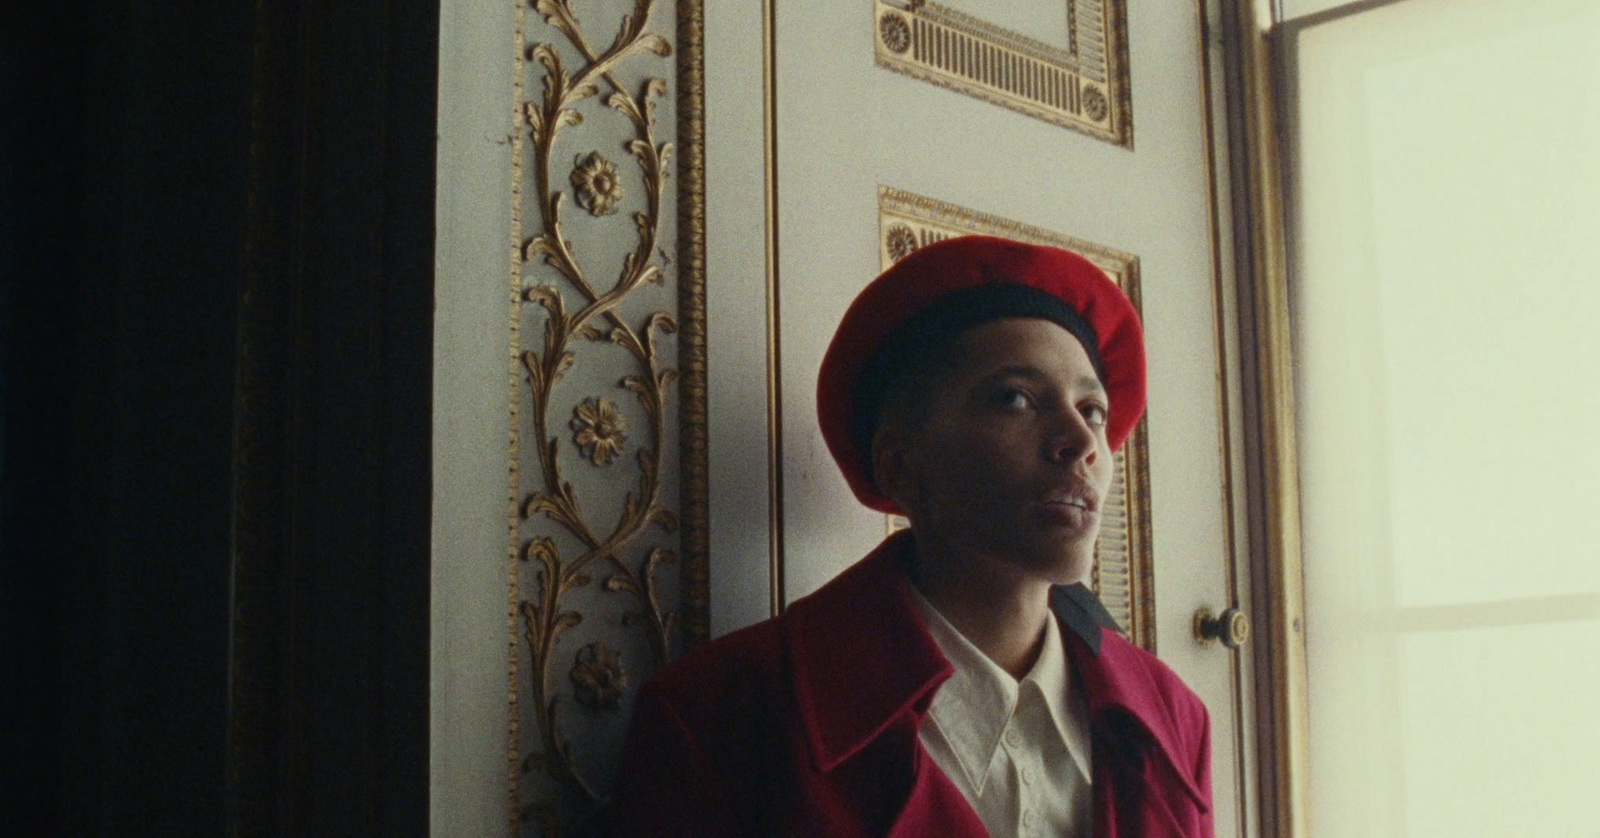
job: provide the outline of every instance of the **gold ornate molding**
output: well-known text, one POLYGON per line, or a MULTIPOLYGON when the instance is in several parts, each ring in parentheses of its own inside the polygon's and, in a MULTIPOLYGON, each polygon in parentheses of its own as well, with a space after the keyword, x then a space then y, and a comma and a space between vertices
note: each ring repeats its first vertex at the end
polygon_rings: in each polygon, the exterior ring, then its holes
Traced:
POLYGON ((1063 0, 1062 22, 1066 37, 1065 50, 926 0, 874 1, 875 54, 878 65, 1131 149, 1133 142, 1125 0, 1063 0))
MULTIPOLYGON (((1096 549, 1093 588, 1134 642, 1153 653, 1156 639, 1152 555, 1147 424, 1143 419, 1117 457, 1096 549)), ((1062 234, 885 186, 879 186, 880 263, 883 269, 924 245, 955 236, 978 233, 1059 247, 1078 253, 1106 271, 1139 309, 1139 261, 1137 256, 1062 234)), ((904 525, 891 517, 889 528, 904 525)))
POLYGON ((678 148, 677 224, 678 354, 679 380, 678 448, 680 527, 679 621, 685 650, 709 641, 709 453, 707 399, 706 250, 704 34, 704 0, 677 0, 676 95, 678 148))
POLYGON ((520 6, 516 34, 518 131, 513 140, 509 476, 509 812, 513 834, 582 833, 594 824, 608 797, 605 781, 627 722, 632 691, 682 647, 705 641, 708 630, 705 377, 702 23, 700 0, 678 3, 677 48, 655 30, 663 28, 655 0, 633 0, 631 11, 607 22, 604 38, 591 39, 603 19, 581 23, 569 0, 528 0, 544 25, 530 46, 526 8, 520 6), (667 111, 685 153, 677 202, 669 203, 667 186, 676 148, 658 135, 657 110, 667 111), (531 69, 540 79, 538 95, 528 95, 524 77, 531 69), (670 81, 651 74, 674 70, 679 94, 669 99, 670 81), (660 243, 677 230, 676 260, 660 243), (676 68, 660 64, 677 52, 676 68))
POLYGON ((1237 104, 1230 113, 1230 136, 1240 153, 1233 162, 1239 277, 1241 355, 1247 358, 1243 382, 1248 473, 1252 599, 1259 604, 1253 668, 1262 833, 1295 838, 1309 835, 1309 710, 1299 498, 1298 457, 1290 319, 1282 121, 1277 83, 1284 42, 1270 0, 1242 0, 1222 6, 1228 100, 1237 104))

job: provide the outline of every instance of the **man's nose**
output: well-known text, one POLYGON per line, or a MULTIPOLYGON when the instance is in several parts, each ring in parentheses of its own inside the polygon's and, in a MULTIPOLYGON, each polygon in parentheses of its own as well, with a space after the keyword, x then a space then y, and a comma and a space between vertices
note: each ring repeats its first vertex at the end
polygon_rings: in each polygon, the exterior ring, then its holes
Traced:
POLYGON ((1075 409, 1068 407, 1055 412, 1050 436, 1047 445, 1050 459, 1068 464, 1082 458, 1092 463, 1097 452, 1094 443, 1094 432, 1084 417, 1075 409))

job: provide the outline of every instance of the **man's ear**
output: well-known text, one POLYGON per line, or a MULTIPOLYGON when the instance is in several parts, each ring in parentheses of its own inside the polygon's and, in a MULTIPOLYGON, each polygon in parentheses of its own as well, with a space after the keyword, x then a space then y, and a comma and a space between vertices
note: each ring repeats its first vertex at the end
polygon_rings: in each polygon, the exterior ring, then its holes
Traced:
POLYGON ((872 472, 874 483, 881 492, 893 500, 904 510, 910 510, 919 482, 916 477, 913 440, 913 434, 896 422, 882 423, 875 433, 872 442, 872 472))

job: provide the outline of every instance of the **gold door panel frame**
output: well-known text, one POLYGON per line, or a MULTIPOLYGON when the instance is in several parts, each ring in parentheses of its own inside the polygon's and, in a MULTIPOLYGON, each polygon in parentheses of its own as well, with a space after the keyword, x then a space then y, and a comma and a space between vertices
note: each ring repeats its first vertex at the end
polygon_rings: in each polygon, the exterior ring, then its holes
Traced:
MULTIPOLYGON (((1112 484, 1105 504, 1091 585, 1134 643, 1155 652, 1155 615, 1152 556, 1147 422, 1143 419, 1116 458, 1112 484)), ((880 264, 883 270, 922 246, 955 236, 979 233, 1063 248, 1082 255, 1105 271, 1140 309, 1138 256, 1086 241, 882 185, 879 189, 880 264)), ((890 528, 903 525, 903 520, 891 516, 890 528)))
POLYGON ((1133 144, 1127 38, 1127 15, 1123 0, 1062 0, 1067 46, 1065 50, 931 2, 912 0, 903 4, 874 0, 875 53, 878 65, 1131 149, 1133 144))

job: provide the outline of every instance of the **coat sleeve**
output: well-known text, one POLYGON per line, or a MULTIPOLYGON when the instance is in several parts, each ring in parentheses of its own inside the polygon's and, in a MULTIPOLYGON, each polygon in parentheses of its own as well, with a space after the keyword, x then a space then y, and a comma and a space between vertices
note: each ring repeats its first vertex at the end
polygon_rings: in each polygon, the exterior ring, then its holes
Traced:
POLYGON ((637 696, 614 788, 608 833, 617 836, 731 836, 739 834, 722 783, 713 770, 703 745, 674 708, 668 697, 648 683, 637 696))

